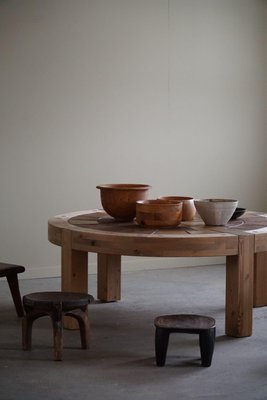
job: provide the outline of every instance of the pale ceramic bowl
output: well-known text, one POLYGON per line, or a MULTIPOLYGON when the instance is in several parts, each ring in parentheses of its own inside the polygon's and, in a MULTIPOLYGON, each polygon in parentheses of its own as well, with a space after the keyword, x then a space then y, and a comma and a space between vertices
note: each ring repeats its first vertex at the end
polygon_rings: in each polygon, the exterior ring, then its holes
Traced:
POLYGON ((173 200, 182 201, 183 204, 182 209, 182 221, 192 221, 196 213, 196 209, 194 204, 194 200, 192 197, 180 196, 165 196, 163 197, 159 197, 159 199, 168 200, 173 200))
POLYGON ((151 200, 137 201, 136 206, 136 221, 140 226, 150 228, 171 227, 175 227, 179 225, 182 219, 182 202, 179 202, 171 200, 153 199, 155 200, 151 200))
POLYGON ((98 185, 97 187, 100 191, 101 203, 103 208, 107 214, 120 221, 128 221, 133 220, 136 214, 136 201, 143 200, 147 198, 147 194, 150 187, 149 185, 141 184, 106 184, 102 185, 98 185))
POLYGON ((211 225, 215 226, 219 225, 226 225, 232 216, 238 204, 238 200, 226 199, 195 199, 194 202, 197 211, 200 216, 206 225, 211 225))

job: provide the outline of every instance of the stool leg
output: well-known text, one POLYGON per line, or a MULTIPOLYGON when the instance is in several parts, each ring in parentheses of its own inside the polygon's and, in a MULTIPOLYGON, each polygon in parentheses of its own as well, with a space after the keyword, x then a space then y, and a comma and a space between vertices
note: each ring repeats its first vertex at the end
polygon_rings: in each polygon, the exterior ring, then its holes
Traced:
POLYGON ((50 315, 52 322, 53 326, 54 344, 54 360, 56 361, 60 361, 62 360, 63 348, 63 338, 62 333, 63 329, 62 314, 62 308, 61 303, 59 306, 54 308, 50 315))
POLYGON ((158 327, 156 327, 155 336, 155 346, 156 360, 157 366, 164 366, 165 364, 167 351, 169 340, 169 335, 170 333, 168 329, 162 329, 158 327))
POLYGON ((10 290, 13 300, 18 317, 22 317, 24 316, 24 312, 22 304, 20 292, 19 288, 18 279, 17 273, 11 273, 6 276, 10 290))
POLYGON ((199 340, 201 356, 202 364, 203 367, 209 367, 211 364, 212 359, 214 350, 215 340, 215 335, 216 333, 215 328, 212 328, 207 330, 200 333, 199 336, 199 340))
POLYGON ((32 327, 33 321, 32 319, 25 316, 22 320, 22 344, 23 350, 31 350, 32 342, 32 327))
POLYGON ((26 313, 22 320, 22 344, 23 350, 31 350, 32 344, 32 326, 34 321, 40 317, 41 317, 47 314, 33 311, 27 311, 27 309, 25 309, 26 313))
POLYGON ((90 327, 89 320, 87 312, 87 307, 85 311, 81 310, 76 310, 71 312, 67 312, 65 315, 75 318, 78 322, 79 324, 81 343, 81 347, 86 350, 89 346, 90 340, 90 327))

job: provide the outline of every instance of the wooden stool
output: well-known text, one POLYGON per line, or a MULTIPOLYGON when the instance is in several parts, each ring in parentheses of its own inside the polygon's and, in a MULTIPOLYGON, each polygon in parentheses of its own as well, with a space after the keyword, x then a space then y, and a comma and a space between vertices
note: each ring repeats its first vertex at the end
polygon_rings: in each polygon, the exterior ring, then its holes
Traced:
POLYGON ((62 360, 63 346, 62 329, 63 331, 63 316, 69 316, 75 318, 79 324, 81 343, 82 348, 85 349, 89 346, 89 321, 87 311, 87 304, 93 301, 93 297, 87 294, 68 292, 39 292, 26 295, 23 298, 23 303, 26 314, 22 321, 22 334, 23 350, 30 350, 32 342, 32 325, 34 321, 40 317, 47 315, 50 316, 53 325, 54 345, 54 360, 62 360))
POLYGON ((18 317, 22 317, 24 314, 19 287, 17 274, 25 271, 25 267, 24 266, 16 265, 5 263, 0 263, 0 277, 6 277, 7 279, 10 290, 15 307, 18 317))
POLYGON ((182 314, 178 315, 166 315, 155 318, 154 323, 156 328, 155 337, 155 349, 157 366, 164 366, 165 364, 166 357, 170 333, 182 333, 199 334, 199 341, 202 364, 203 367, 209 367, 211 364, 214 348, 216 331, 215 320, 211 317, 187 314, 182 314))

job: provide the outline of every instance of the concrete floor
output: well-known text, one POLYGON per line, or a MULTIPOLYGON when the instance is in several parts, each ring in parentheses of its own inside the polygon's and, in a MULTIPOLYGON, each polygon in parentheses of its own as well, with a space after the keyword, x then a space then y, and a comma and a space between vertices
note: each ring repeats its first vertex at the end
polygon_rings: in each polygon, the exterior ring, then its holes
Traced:
MULTIPOLYGON (((254 309, 254 331, 251 337, 239 339, 226 337, 224 333, 224 304, 225 270, 224 266, 208 266, 123 273, 122 279, 122 301, 114 303, 102 304, 97 302, 89 306, 89 314, 92 327, 91 349, 83 350, 79 348, 80 343, 78 331, 64 331, 64 359, 61 363, 52 361, 52 332, 49 319, 45 317, 35 322, 33 329, 33 349, 29 353, 21 350, 21 330, 20 321, 16 317, 6 281, 0 280, 0 400, 83 400, 90 399, 121 400, 196 399, 267 400, 267 307, 254 309), (217 336, 214 356, 211 368, 204 368, 200 366, 198 339, 196 335, 174 334, 170 337, 166 366, 162 368, 156 367, 154 356, 154 330, 153 321, 155 316, 166 313, 195 313, 213 316, 217 324, 217 336)), ((60 279, 37 279, 35 280, 20 280, 21 294, 45 290, 60 290, 60 279)), ((96 279, 95 275, 90 275, 90 293, 95 296, 96 279)))

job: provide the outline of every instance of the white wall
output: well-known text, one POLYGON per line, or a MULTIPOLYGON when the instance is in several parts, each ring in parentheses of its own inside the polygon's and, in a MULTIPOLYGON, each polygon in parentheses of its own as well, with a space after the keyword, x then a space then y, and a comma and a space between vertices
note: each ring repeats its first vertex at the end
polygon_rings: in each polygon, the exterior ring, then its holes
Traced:
POLYGON ((267 212, 266 143, 266 43, 266 16, 267 2, 263 0, 8 0, 0 2, 0 180, 1 190, 0 213, 0 248, 1 260, 26 264, 28 277, 53 275, 59 271, 60 249, 47 242, 47 220, 50 216, 68 211, 81 210, 100 206, 98 191, 94 188, 98 183, 119 182, 139 182, 152 184, 151 197, 170 194, 187 195, 197 197, 220 196, 238 198, 242 206, 267 212))

